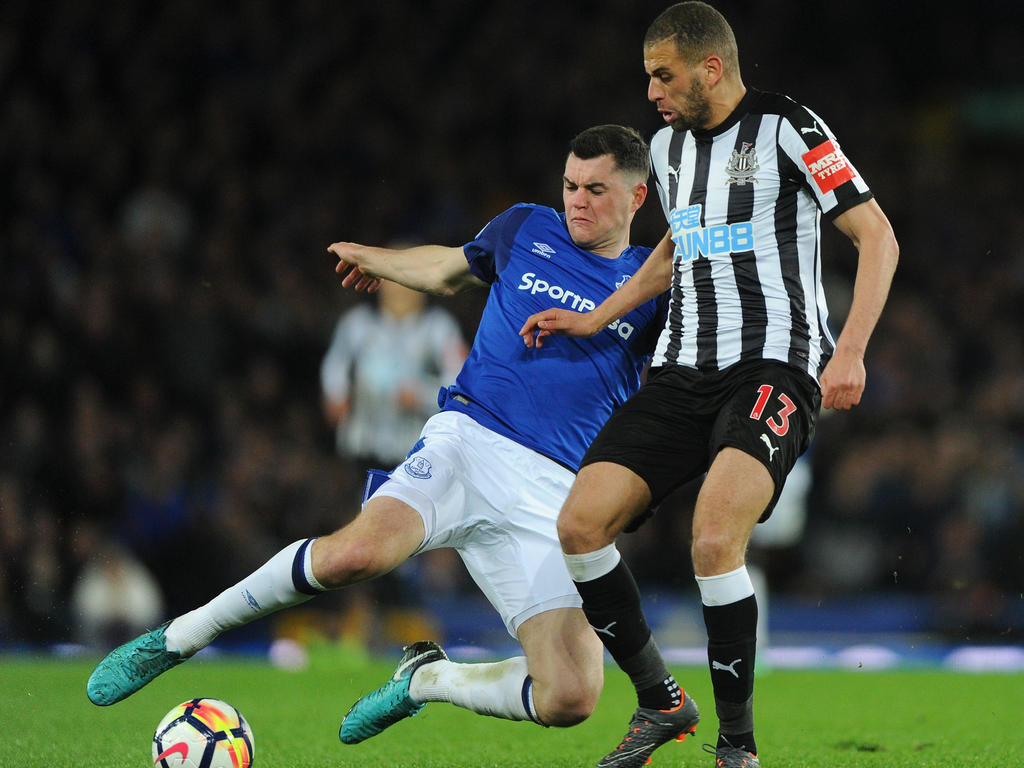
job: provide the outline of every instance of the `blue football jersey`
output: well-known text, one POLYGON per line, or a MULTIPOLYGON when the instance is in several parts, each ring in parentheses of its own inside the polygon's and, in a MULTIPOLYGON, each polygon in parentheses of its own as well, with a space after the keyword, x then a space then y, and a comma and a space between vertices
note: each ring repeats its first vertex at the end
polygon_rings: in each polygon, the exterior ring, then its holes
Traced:
POLYGON ((666 295, 643 304, 589 339, 557 335, 545 338, 541 348, 527 348, 518 333, 528 316, 555 306, 584 312, 595 308, 639 269, 651 249, 631 246, 615 259, 606 259, 574 245, 563 215, 548 207, 520 203, 497 216, 464 249, 472 274, 492 285, 471 351, 454 385, 442 394, 442 409, 464 412, 486 427, 575 470, 586 450, 611 413, 639 388, 643 368, 662 328, 667 304, 666 295))

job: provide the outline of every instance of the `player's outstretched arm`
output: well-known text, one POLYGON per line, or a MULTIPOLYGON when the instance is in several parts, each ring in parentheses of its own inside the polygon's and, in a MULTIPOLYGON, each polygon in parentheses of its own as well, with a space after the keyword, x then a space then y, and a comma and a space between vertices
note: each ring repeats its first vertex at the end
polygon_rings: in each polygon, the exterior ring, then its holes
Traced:
POLYGON ((899 248, 889 221, 874 199, 849 209, 835 219, 835 224, 857 247, 859 255, 852 302, 834 353, 821 376, 822 407, 847 410, 859 403, 866 384, 866 373, 863 360, 867 344, 880 316, 888 295, 898 260, 899 248))
POLYGON ((393 249, 367 246, 348 242, 336 242, 327 249, 340 259, 334 270, 343 277, 342 286, 360 291, 374 292, 378 288, 381 280, 390 280, 419 291, 440 295, 453 295, 470 288, 486 285, 472 274, 462 248, 433 245, 418 246, 406 249, 393 249))
POLYGON ((543 338, 555 334, 568 335, 579 337, 590 337, 599 332, 607 323, 602 323, 597 309, 584 313, 558 308, 551 308, 532 315, 526 320, 519 333, 527 347, 543 347, 543 338))
POLYGON ((585 337, 593 336, 609 324, 645 302, 667 290, 671 282, 674 245, 667 233, 641 267, 632 277, 592 311, 584 313, 558 308, 553 308, 536 313, 527 318, 519 333, 527 347, 542 347, 544 337, 557 334, 585 337))

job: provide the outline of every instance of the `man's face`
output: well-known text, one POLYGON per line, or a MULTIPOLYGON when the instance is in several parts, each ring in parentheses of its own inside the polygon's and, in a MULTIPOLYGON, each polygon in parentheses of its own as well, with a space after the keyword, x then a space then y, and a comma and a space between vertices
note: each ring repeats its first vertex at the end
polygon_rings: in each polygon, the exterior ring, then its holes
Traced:
POLYGON ((573 240, 579 247, 592 251, 606 245, 616 244, 628 230, 633 215, 643 201, 646 188, 642 182, 631 184, 626 174, 617 169, 612 154, 589 159, 582 159, 570 153, 567 159, 563 180, 563 202, 565 207, 567 227, 573 240))
POLYGON ((680 56, 673 39, 666 39, 644 48, 644 66, 649 76, 648 99, 654 103, 665 121, 677 132, 707 128, 711 117, 711 107, 706 87, 699 75, 699 68, 688 66, 680 56))

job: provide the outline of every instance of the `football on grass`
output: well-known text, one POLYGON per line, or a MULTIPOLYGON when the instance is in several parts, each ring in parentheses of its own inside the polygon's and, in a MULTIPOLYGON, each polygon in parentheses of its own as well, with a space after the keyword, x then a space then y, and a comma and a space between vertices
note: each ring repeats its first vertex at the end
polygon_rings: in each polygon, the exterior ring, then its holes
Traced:
POLYGON ((157 727, 154 735, 152 752, 154 764, 158 768, 249 768, 253 762, 254 742, 251 728, 239 711, 231 705, 218 699, 197 698, 182 703, 170 710, 157 727))

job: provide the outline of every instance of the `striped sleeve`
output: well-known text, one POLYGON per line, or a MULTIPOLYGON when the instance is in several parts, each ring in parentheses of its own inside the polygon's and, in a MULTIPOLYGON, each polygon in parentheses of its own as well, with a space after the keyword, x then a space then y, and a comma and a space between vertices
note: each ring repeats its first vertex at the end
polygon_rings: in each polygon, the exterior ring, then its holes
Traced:
POLYGON ((779 132, 779 146, 803 176, 806 184, 824 215, 831 219, 855 206, 872 198, 872 192, 865 181, 845 154, 835 136, 822 119, 809 109, 793 102, 792 108, 782 121, 779 132))

